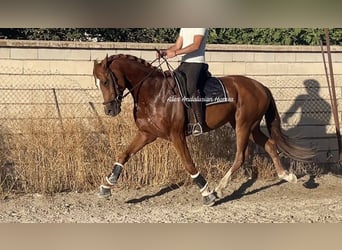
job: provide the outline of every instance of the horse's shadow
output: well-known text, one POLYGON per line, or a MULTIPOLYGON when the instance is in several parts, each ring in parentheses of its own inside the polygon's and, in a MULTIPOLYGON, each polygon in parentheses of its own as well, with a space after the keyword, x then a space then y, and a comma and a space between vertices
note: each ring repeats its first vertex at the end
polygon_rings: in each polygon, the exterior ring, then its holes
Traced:
POLYGON ((272 187, 281 185, 288 182, 284 181, 286 180, 281 180, 275 183, 265 186, 247 192, 245 191, 255 183, 257 179, 255 178, 251 178, 253 179, 249 179, 238 188, 240 189, 235 190, 232 194, 228 195, 225 197, 218 200, 215 204, 215 206, 221 205, 221 204, 235 200, 241 199, 244 196, 251 195, 267 189, 272 187))
MULTIPOLYGON (((223 198, 218 200, 215 204, 215 206, 221 205, 221 204, 235 200, 241 199, 244 196, 251 195, 267 189, 272 187, 281 185, 288 182, 281 180, 275 183, 255 189, 248 192, 245 191, 255 183, 257 179, 255 178, 251 178, 253 179, 249 179, 245 182, 236 190, 231 194, 223 198)), ((153 194, 145 195, 139 198, 134 198, 126 201, 125 203, 133 204, 137 204, 159 196, 160 196, 178 189, 185 183, 181 182, 180 183, 174 184, 171 185, 161 189, 157 193, 153 194)))
POLYGON ((154 194, 149 195, 145 195, 139 198, 130 199, 124 203, 134 204, 141 203, 141 202, 149 200, 149 199, 164 195, 165 194, 178 189, 185 183, 182 182, 180 182, 176 184, 172 184, 164 188, 163 188, 156 193, 154 194))

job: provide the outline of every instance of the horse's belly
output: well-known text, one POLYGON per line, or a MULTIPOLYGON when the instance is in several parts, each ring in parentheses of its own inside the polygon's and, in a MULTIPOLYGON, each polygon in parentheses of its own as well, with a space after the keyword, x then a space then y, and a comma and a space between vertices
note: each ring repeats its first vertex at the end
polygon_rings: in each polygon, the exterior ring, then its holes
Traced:
POLYGON ((236 108, 235 103, 221 103, 223 104, 212 105, 207 107, 206 112, 206 122, 209 128, 214 129, 215 129, 229 122, 234 122, 235 118, 235 114, 236 108))

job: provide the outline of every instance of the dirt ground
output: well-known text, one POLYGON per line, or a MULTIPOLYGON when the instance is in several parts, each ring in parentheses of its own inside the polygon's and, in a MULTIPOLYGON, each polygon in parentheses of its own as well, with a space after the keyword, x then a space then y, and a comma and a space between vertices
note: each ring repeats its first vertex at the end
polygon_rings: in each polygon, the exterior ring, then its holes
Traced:
POLYGON ((0 205, 0 222, 39 223, 47 222, 52 223, 205 223, 209 222, 216 223, 230 222, 237 223, 261 222, 270 223, 283 223, 303 222, 307 223, 336 222, 342 222, 342 181, 340 177, 329 174, 314 178, 307 176, 300 177, 297 184, 291 184, 280 180, 264 181, 249 179, 231 182, 225 193, 225 197, 217 202, 214 207, 206 207, 202 205, 202 199, 196 186, 192 185, 188 186, 147 187, 135 190, 115 189, 110 199, 98 199, 97 191, 82 193, 63 193, 51 196, 37 194, 19 195, 8 195, 2 198, 0 205))

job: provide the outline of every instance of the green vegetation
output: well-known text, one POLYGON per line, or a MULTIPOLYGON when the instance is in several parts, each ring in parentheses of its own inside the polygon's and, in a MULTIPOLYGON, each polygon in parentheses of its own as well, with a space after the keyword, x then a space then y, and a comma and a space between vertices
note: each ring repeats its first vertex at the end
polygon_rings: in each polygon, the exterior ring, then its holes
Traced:
MULTIPOLYGON (((67 41, 97 41, 102 42, 106 41, 119 42, 133 42, 156 43, 171 43, 175 41, 179 29, 175 28, 43 28, 10 28, 4 29, 3 27, 0 31, 0 39, 46 40, 67 41)), ((319 41, 324 40, 324 30, 320 28, 245 28, 210 28, 208 43, 221 44, 244 44, 267 45, 319 45, 319 41)), ((330 41, 332 45, 342 45, 342 28, 330 29, 330 41)))

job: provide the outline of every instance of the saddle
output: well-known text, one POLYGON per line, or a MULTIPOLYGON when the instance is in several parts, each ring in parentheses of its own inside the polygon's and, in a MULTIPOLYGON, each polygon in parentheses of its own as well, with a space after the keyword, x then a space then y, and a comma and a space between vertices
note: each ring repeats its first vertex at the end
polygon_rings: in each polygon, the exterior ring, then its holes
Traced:
MULTIPOLYGON (((198 90, 200 94, 200 101, 204 103, 203 107, 205 112, 206 107, 217 104, 224 103, 232 101, 223 84, 221 80, 216 77, 212 77, 208 71, 207 77, 203 86, 203 88, 198 90)), ((187 112, 186 111, 187 119, 187 134, 191 134, 192 129, 194 120, 195 120, 194 113, 189 102, 190 101, 189 96, 187 92, 186 85, 186 76, 180 72, 175 70, 173 73, 174 78, 177 85, 180 93, 181 99, 187 112)))
MULTIPOLYGON (((203 89, 199 89, 199 90, 201 101, 205 103, 205 106, 208 106, 216 104, 230 102, 232 101, 224 86, 222 82, 219 78, 215 77, 211 77, 210 72, 204 84, 203 89)), ((186 76, 180 72, 178 71, 174 71, 173 74, 179 90, 180 92, 181 98, 184 104, 187 104, 189 96, 186 89, 186 76)), ((188 106, 190 105, 185 105, 188 106)))

